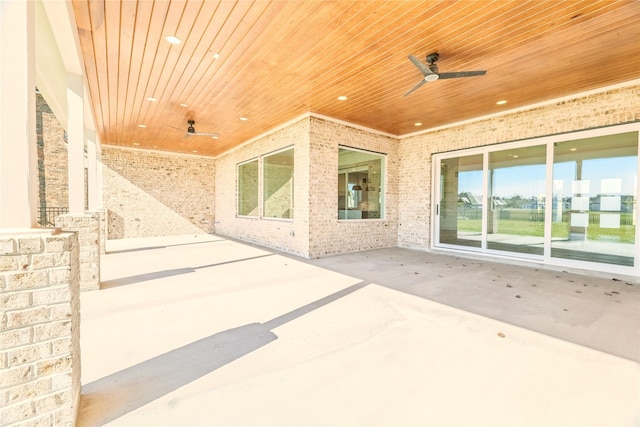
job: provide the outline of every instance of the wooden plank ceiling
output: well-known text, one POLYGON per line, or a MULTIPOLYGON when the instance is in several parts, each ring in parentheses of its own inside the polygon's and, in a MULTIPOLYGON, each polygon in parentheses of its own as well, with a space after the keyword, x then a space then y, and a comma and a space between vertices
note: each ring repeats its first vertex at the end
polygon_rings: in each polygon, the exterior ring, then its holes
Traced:
POLYGON ((399 1, 226 0, 222 1, 172 0, 73 0, 73 4, 97 126, 103 144, 215 156, 303 114, 313 112, 396 135, 401 135, 618 83, 640 78, 640 1, 523 1, 519 0, 399 1), (411 54, 423 60, 430 52, 439 52, 439 72, 486 70, 486 75, 429 82, 407 97, 403 95, 423 78, 419 70, 406 58, 411 54), (186 136, 187 120, 195 120, 195 131, 220 134, 218 140, 207 136, 186 136), (182 43, 170 45, 164 37, 176 35, 182 43), (509 101, 504 105, 495 105, 500 99, 509 101))

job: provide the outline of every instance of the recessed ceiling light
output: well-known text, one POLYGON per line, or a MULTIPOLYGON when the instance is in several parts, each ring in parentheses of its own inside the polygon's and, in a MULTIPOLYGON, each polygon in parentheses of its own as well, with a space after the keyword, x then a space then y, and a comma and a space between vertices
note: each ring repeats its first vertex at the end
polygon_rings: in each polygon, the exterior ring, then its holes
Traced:
POLYGON ((158 146, 156 145, 154 145, 153 148, 158 148, 158 146))
POLYGON ((348 99, 347 96, 341 95, 340 97, 339 95, 337 99, 341 101, 344 101, 348 99))
POLYGON ((240 120, 243 121, 248 121, 248 118, 246 117, 240 117, 240 120))
POLYGON ((213 56, 214 61, 215 59, 219 59, 220 58, 220 54, 218 53, 214 53, 213 56))
POLYGON ((413 124, 416 126, 422 126, 422 123, 421 122, 417 122, 413 124))
POLYGON ((177 36, 171 35, 169 35, 165 37, 165 39, 166 41, 172 44, 180 44, 181 42, 181 38, 180 40, 177 36))
POLYGON ((147 97, 146 99, 151 102, 156 102, 157 100, 157 98, 153 97, 147 97))
POLYGON ((577 148, 570 148, 570 151, 577 151, 577 148))
POLYGON ((182 107, 186 107, 189 105, 185 103, 181 103, 180 106, 182 107))
POLYGON ((198 153, 198 151, 196 150, 191 151, 194 153, 198 153))
POLYGON ((134 142, 133 145, 135 146, 139 146, 140 144, 136 142, 134 142))
POLYGON ((214 139, 218 139, 219 137, 219 135, 213 135, 212 138, 214 139))
POLYGON ((138 124, 138 127, 142 128, 146 128, 147 126, 143 124, 138 124))
POLYGON ((496 104, 499 105, 503 105, 507 103, 507 101, 505 100, 499 100, 501 101, 497 101, 496 104))

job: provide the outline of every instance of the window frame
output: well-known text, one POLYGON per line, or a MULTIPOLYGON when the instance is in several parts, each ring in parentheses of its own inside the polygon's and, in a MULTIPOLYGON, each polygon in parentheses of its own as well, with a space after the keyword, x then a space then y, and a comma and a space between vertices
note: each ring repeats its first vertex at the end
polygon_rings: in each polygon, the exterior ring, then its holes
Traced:
MULTIPOLYGON (((337 219, 339 222, 368 221, 386 221, 386 198, 387 160, 388 154, 371 150, 362 149, 344 145, 338 145, 338 162, 337 169, 338 185, 336 198, 337 204, 337 219), (358 174, 366 170, 367 174, 366 180, 370 182, 370 168, 361 162, 342 165, 340 163, 340 154, 341 150, 364 154, 372 156, 377 156, 380 163, 379 181, 374 184, 378 189, 377 194, 381 195, 377 200, 378 206, 378 210, 371 211, 354 208, 349 208, 347 199, 345 198, 344 209, 340 209, 341 204, 340 195, 340 175, 345 173, 345 188, 349 188, 348 175, 350 173, 358 174), (377 212, 378 216, 373 218, 349 217, 349 211, 356 213, 354 211, 367 212, 377 212), (344 214, 345 217, 341 217, 341 211, 345 211, 344 214)), ((369 200, 368 197, 370 192, 365 188, 359 191, 366 192, 367 196, 365 201, 362 195, 363 200, 358 203, 366 202, 368 204, 369 200)), ((347 189, 343 197, 347 197, 347 189)))

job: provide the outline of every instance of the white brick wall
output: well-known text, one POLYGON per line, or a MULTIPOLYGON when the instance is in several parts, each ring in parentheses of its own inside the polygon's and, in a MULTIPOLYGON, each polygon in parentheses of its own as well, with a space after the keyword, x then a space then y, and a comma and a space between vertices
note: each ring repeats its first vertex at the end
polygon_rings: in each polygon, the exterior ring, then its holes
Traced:
POLYGON ((429 247, 431 234, 431 177, 432 155, 437 153, 580 130, 636 121, 640 121, 640 84, 580 97, 530 109, 431 132, 401 140, 399 149, 401 170, 400 183, 400 196, 398 230, 398 246, 419 249, 429 247))
POLYGON ((127 149, 104 146, 102 151, 103 169, 103 201, 106 212, 107 239, 113 239, 201 233, 212 233, 214 229, 214 189, 215 161, 211 158, 127 149))
POLYGON ((79 247, 76 233, 59 233, 49 230, 21 235, 0 235, 0 355, 0 425, 8 427, 44 425, 74 426, 80 395, 80 359, 79 326, 80 317, 79 296, 79 247))
POLYGON ((399 171, 398 142, 395 138, 374 133, 332 121, 313 117, 310 134, 311 144, 310 181, 310 199, 309 256, 312 258, 371 249, 396 246, 397 236, 398 175, 399 171), (386 154, 385 187, 384 185, 385 203, 384 219, 376 220, 338 220, 338 200, 337 196, 338 180, 338 153, 339 145, 386 154))
MULTIPOLYGON (((397 142, 395 138, 372 133, 354 127, 315 117, 308 117, 216 159, 216 233, 244 240, 264 246, 307 257, 314 257, 396 245, 396 220, 398 165, 397 142), (237 164, 292 145, 295 151, 294 191, 295 204, 293 221, 287 221, 258 218, 244 218, 236 216, 237 164), (338 221, 337 194, 338 145, 343 145, 387 154, 385 219, 362 221, 338 221)), ((259 189, 260 201, 262 205, 262 182, 259 189)))
MULTIPOLYGON (((240 239, 267 247, 302 256, 307 258, 309 252, 307 239, 309 224, 309 134, 310 120, 305 118, 228 153, 216 159, 215 193, 216 197, 216 222, 215 233, 240 239), (294 146, 294 209, 293 220, 285 220, 257 218, 237 217, 236 212, 237 182, 237 164, 289 146, 294 146)), ((259 180, 259 206, 262 207, 263 195, 262 180, 259 180)))

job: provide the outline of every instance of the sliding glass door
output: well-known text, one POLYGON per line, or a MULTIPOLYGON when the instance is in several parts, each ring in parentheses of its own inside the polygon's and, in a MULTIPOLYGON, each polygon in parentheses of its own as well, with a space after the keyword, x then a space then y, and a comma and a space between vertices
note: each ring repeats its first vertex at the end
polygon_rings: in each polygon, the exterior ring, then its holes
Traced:
POLYGON ((434 181, 439 184, 434 190, 434 247, 455 248, 528 258, 553 264, 599 269, 605 271, 616 271, 616 266, 629 267, 628 273, 637 275, 639 251, 636 244, 637 234, 638 130, 640 126, 634 124, 577 133, 570 136, 562 135, 523 142, 491 146, 459 153, 450 153, 434 156, 434 181))

